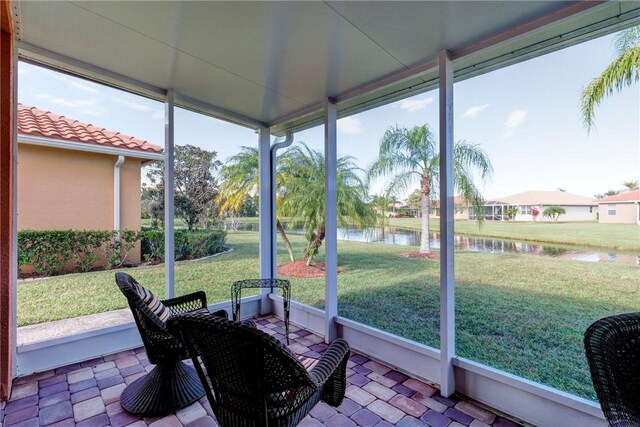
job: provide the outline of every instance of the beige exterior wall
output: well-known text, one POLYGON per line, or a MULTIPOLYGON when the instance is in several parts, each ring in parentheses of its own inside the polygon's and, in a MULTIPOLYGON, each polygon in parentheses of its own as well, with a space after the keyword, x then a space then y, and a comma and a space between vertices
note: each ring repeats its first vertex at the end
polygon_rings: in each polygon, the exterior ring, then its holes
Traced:
MULTIPOLYGON (((19 144, 18 151, 17 195, 18 207, 18 229, 53 230, 75 229, 100 230, 114 230, 114 165, 118 156, 23 144, 19 144)), ((140 179, 141 159, 127 158, 121 168, 121 229, 139 230, 141 225, 140 179)), ((132 263, 140 260, 139 248, 135 248, 128 258, 132 263)))
MULTIPOLYGON (((560 207, 564 208, 567 213, 560 215, 558 222, 579 221, 595 221, 598 210, 597 206, 572 206, 560 205, 560 207)), ((544 210, 550 206, 530 205, 533 206, 537 206, 539 210, 539 214, 536 221, 545 222, 553 222, 552 218, 544 217, 543 214, 544 210)), ((518 213, 515 218, 515 221, 533 221, 533 215, 526 215, 518 213)))
POLYGON ((635 224, 640 223, 638 219, 638 206, 636 203, 624 202, 619 202, 615 203, 611 203, 616 205, 616 215, 609 215, 608 212, 609 203, 603 203, 599 205, 599 223, 635 224))

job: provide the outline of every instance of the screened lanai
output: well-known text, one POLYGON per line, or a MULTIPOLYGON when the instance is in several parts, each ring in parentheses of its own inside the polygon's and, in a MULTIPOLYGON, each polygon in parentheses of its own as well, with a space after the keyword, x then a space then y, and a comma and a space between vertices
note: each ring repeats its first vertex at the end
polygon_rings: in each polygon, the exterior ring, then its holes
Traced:
MULTIPOLYGON (((16 348, 16 205, 15 168, 17 144, 15 126, 18 61, 34 64, 134 93, 165 104, 165 251, 172 254, 174 242, 174 109, 180 108, 215 117, 256 131, 260 172, 259 201, 259 277, 277 277, 274 160, 278 148, 297 133, 322 124, 324 130, 326 230, 323 310, 293 300, 291 308, 291 322, 330 341, 338 336, 346 339, 353 349, 412 377, 437 384, 443 397, 459 394, 531 425, 594 426, 606 424, 598 403, 509 373, 457 355, 455 322, 454 201, 452 158, 454 93, 453 84, 640 23, 640 6, 637 2, 545 1, 505 2, 112 2, 42 2, 2 0, 2 110, 0 214, 0 399, 8 399, 14 378, 140 347, 140 339, 133 323, 103 328, 22 348, 16 348), (338 294, 337 194, 336 190, 337 120, 434 89, 438 89, 440 170, 440 206, 439 347, 428 346, 340 316, 338 294)), ((268 315, 284 316, 282 297, 264 290, 260 295, 244 299, 243 316, 268 315)), ((165 262, 165 297, 175 296, 174 261, 165 262)))

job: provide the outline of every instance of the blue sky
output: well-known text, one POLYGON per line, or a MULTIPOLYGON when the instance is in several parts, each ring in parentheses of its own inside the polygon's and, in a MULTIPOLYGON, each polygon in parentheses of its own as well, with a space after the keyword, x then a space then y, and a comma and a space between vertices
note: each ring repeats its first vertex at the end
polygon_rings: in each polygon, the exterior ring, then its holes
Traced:
MULTIPOLYGON (((482 187, 485 198, 494 198, 529 190, 553 190, 560 187, 570 192, 587 196, 622 187, 621 182, 640 179, 640 84, 635 85, 606 99, 596 112, 596 127, 589 135, 580 120, 579 97, 581 88, 600 73, 614 57, 613 36, 607 36, 458 83, 454 86, 454 138, 480 145, 488 154, 495 168, 492 180, 482 187)), ((163 146, 163 105, 158 102, 21 62, 18 75, 18 94, 19 102, 144 139, 163 146)), ((438 112, 438 91, 433 91, 340 120, 338 124, 338 154, 354 156, 363 169, 375 160, 379 140, 388 127, 396 124, 409 127, 428 123, 437 136, 438 112)), ((252 130, 179 109, 176 113, 176 143, 196 145, 217 152, 223 161, 244 145, 257 145, 257 136, 252 130)), ((296 141, 303 141, 320 151, 323 147, 323 131, 321 126, 294 135, 296 141)), ((373 184, 372 193, 381 192, 386 180, 379 180, 373 184)))

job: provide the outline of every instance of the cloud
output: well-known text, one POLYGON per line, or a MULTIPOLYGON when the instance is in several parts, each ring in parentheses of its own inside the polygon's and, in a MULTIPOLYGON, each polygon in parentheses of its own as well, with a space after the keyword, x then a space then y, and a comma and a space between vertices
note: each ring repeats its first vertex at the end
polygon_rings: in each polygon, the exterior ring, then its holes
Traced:
POLYGON ((116 97, 112 97, 113 102, 126 107, 132 110, 144 112, 151 112, 154 110, 147 105, 133 101, 116 97))
POLYGON ((419 99, 408 99, 402 100, 397 103, 398 107, 406 111, 410 112, 414 112, 426 108, 426 106, 432 103, 434 99, 432 96, 427 98, 419 99))
POLYGON ((503 129, 504 131, 502 137, 503 139, 507 139, 515 134, 515 129, 524 123, 527 115, 527 110, 515 110, 510 112, 508 118, 503 124, 503 129))
POLYGON ((340 132, 351 135, 356 135, 362 133, 362 124, 360 119, 356 116, 347 117, 337 120, 337 130, 340 132))
POLYGON ((464 112, 463 117, 464 118, 474 118, 478 116, 479 114, 490 106, 490 104, 482 104, 484 105, 480 105, 471 107, 464 112))
POLYGON ((41 100, 47 103, 74 109, 81 109, 84 114, 96 116, 102 115, 98 107, 96 98, 72 98, 56 97, 49 94, 41 93, 34 94, 36 99, 41 100))
POLYGON ((505 129, 513 129, 521 125, 525 121, 527 114, 527 110, 515 110, 510 113, 507 119, 504 123, 505 129))
POLYGON ((91 94, 99 94, 100 92, 97 88, 93 87, 93 85, 73 80, 69 80, 68 83, 71 87, 77 90, 91 94))
POLYGON ((110 98, 115 103, 121 105, 131 110, 148 113, 152 120, 160 120, 164 119, 164 112, 163 108, 154 108, 148 105, 131 100, 117 97, 114 96, 110 98))

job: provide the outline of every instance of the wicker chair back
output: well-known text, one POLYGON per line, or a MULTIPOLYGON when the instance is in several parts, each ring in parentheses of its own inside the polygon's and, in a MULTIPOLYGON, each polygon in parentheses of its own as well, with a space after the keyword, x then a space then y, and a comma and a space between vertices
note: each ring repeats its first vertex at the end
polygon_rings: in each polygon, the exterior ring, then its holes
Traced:
MULTIPOLYGON (((321 398, 324 385, 314 380, 293 353, 275 338, 251 326, 215 317, 193 313, 174 316, 167 322, 169 329, 181 336, 192 356, 198 355, 202 364, 194 363, 204 385, 209 384, 205 389, 214 413, 222 426, 295 426, 321 398)), ((347 343, 341 340, 345 349, 334 365, 345 365, 349 352, 347 343)), ((342 392, 344 394, 344 377, 343 381, 342 392)))
POLYGON ((605 416, 610 425, 618 427, 640 426, 640 313, 629 313, 607 317, 594 322, 585 333, 584 341, 586 356, 589 364, 593 385, 605 416))

